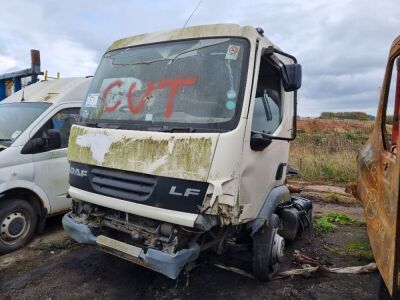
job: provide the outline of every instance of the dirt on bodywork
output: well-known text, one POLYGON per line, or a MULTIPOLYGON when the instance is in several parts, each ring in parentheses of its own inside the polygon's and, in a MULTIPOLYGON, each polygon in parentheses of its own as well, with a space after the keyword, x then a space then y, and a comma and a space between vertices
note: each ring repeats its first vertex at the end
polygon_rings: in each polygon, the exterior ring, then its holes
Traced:
MULTIPOLYGON (((258 299, 284 299, 293 297, 297 299, 375 299, 378 275, 376 272, 363 274, 333 274, 321 271, 311 274, 277 279, 264 283, 237 273, 216 267, 218 265, 237 268, 245 273, 251 270, 251 258, 244 247, 228 247, 227 253, 222 257, 210 252, 203 253, 187 277, 183 275, 176 282, 159 274, 115 257, 88 246, 80 246, 68 238, 62 230, 59 216, 49 220, 46 232, 25 248, 0 257, 0 299, 82 299, 86 298, 109 299, 141 298, 146 299, 198 299, 211 298, 224 299, 228 298, 237 299, 247 298, 258 299)), ((372 261, 361 207, 355 204, 327 203, 324 199, 325 195, 333 191, 314 193, 314 216, 321 218, 334 211, 335 216, 345 216, 354 221, 341 224, 340 218, 331 220, 334 224, 334 229, 322 232, 317 226, 310 235, 306 231, 305 238, 288 244, 285 258, 280 271, 302 269, 302 263, 295 259, 295 254, 300 252, 328 268, 367 265, 372 261)))

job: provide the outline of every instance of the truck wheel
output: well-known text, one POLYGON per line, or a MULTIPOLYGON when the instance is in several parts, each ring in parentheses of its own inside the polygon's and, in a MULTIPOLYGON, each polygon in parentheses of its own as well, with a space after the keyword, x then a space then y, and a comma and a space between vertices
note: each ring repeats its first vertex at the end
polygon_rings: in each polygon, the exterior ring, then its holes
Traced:
POLYGON ((4 201, 0 201, 0 254, 4 254, 15 250, 23 246, 29 242, 33 236, 37 225, 37 214, 31 204, 26 201, 18 199, 9 199, 4 201))
POLYGON ((283 257, 284 243, 284 239, 278 233, 280 222, 278 215, 273 214, 270 221, 269 226, 264 225, 253 235, 252 252, 252 259, 253 275, 258 279, 264 281, 270 280, 279 268, 279 263, 283 257))

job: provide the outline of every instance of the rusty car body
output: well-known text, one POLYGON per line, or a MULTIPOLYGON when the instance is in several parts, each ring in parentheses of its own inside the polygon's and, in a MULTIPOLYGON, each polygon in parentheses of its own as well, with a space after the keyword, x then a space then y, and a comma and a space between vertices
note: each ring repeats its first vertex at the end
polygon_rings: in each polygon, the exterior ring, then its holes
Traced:
POLYGON ((399 127, 400 76, 400 36, 394 40, 390 50, 381 92, 374 128, 365 146, 360 151, 357 159, 358 169, 358 187, 357 196, 363 204, 368 235, 378 268, 389 293, 396 299, 400 297, 399 291, 400 283, 400 226, 399 203, 399 187, 400 157, 397 153, 400 145, 398 137, 399 127), (388 126, 386 121, 387 117, 393 114, 393 126, 388 126), (394 112, 388 104, 391 99, 394 103, 394 112), (391 88, 395 91, 389 92, 391 88))

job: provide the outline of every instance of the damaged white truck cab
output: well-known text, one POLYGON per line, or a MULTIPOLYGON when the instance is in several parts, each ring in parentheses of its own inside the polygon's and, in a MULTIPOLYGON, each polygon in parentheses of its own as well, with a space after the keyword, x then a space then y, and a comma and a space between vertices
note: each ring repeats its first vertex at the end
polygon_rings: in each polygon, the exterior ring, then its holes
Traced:
POLYGON ((290 140, 295 137, 296 104, 296 90, 301 86, 301 68, 294 57, 281 51, 264 36, 262 29, 232 25, 206 25, 158 33, 140 35, 116 41, 105 54, 92 81, 87 98, 82 107, 80 123, 72 128, 68 153, 68 157, 71 164, 69 192, 73 199, 73 211, 63 217, 64 229, 78 242, 92 244, 106 251, 157 271, 175 279, 186 263, 197 258, 200 251, 211 248, 221 251, 227 239, 239 243, 248 243, 253 255, 253 271, 256 277, 266 280, 272 276, 282 256, 284 238, 293 239, 310 221, 311 203, 304 199, 292 199, 285 183, 290 140))

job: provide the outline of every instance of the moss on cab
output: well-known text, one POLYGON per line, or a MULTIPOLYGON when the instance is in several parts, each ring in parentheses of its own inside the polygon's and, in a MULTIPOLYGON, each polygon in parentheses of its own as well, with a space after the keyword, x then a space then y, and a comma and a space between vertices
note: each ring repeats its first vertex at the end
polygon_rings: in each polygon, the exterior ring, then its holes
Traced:
MULTIPOLYGON (((186 138, 155 139, 151 138, 135 138, 125 137, 111 143, 110 147, 104 157, 104 162, 99 162, 93 158, 91 148, 78 145, 77 141, 79 136, 90 134, 90 130, 79 126, 74 126, 71 130, 68 153, 68 160, 76 162, 83 163, 117 169, 150 174, 195 180, 199 180, 206 181, 211 162, 213 149, 211 138, 194 138, 190 137, 186 138)), ((109 131, 103 130, 96 130, 96 134, 105 135, 109 135, 109 131)))

